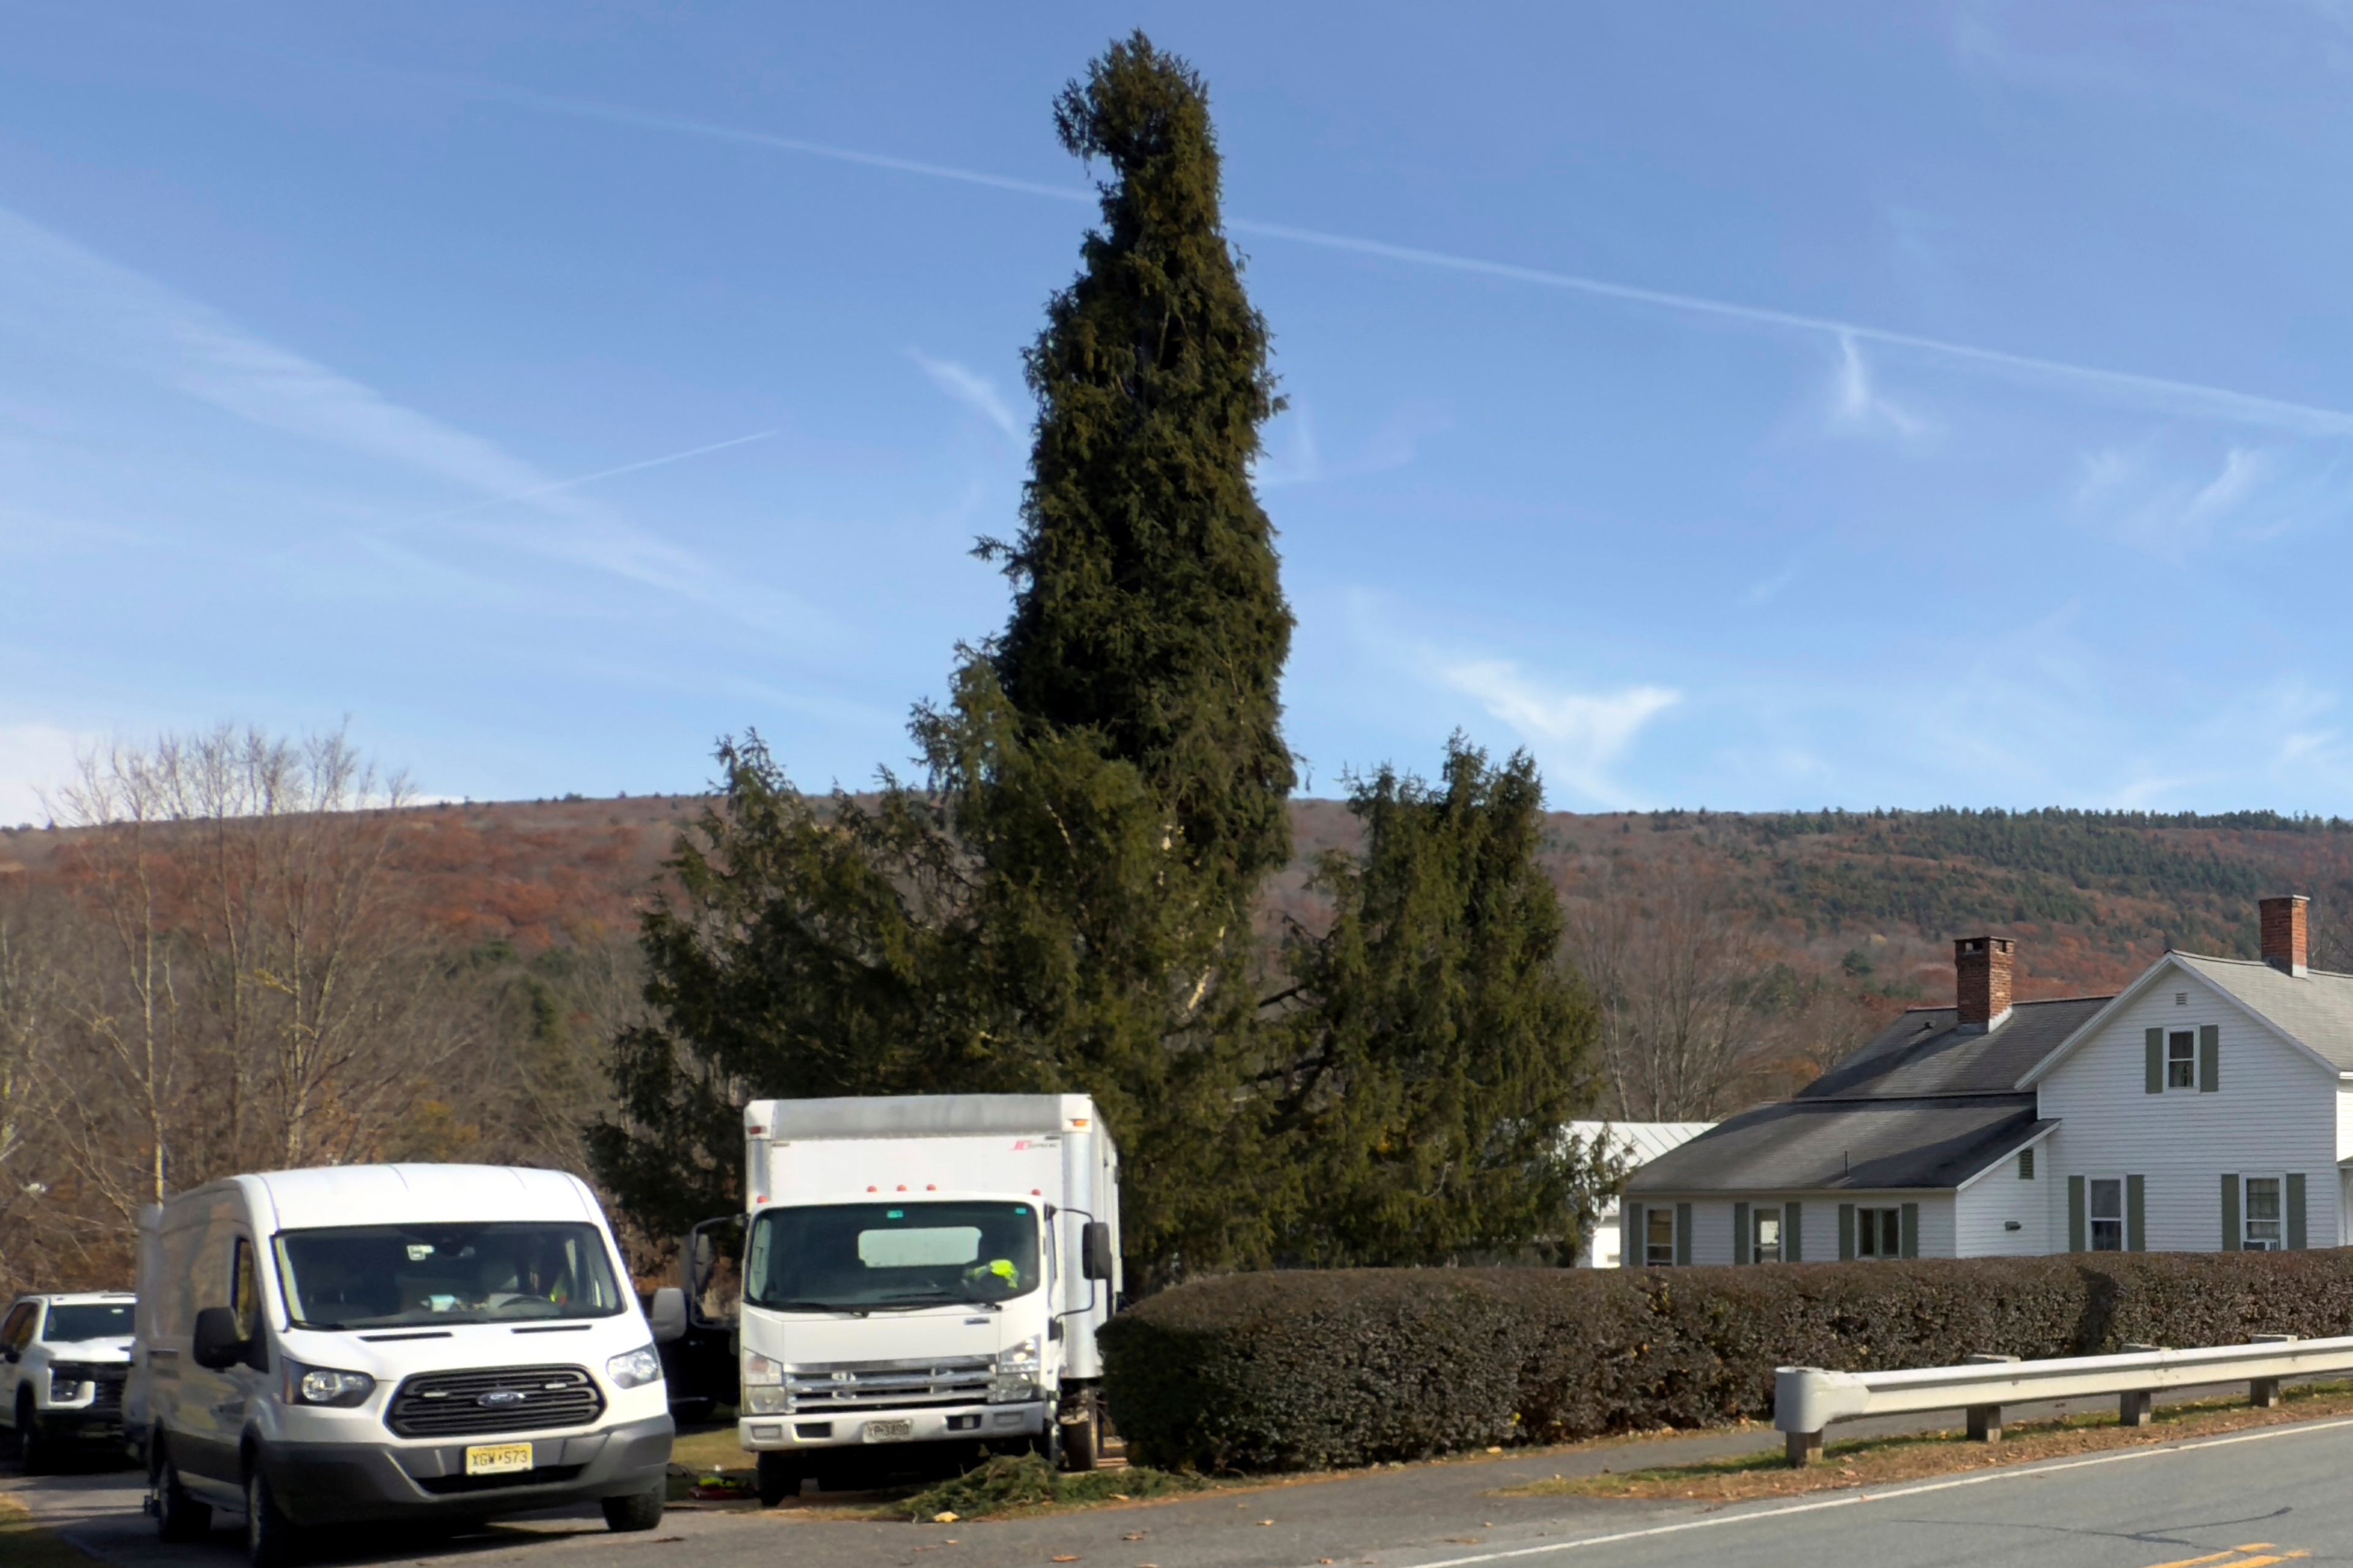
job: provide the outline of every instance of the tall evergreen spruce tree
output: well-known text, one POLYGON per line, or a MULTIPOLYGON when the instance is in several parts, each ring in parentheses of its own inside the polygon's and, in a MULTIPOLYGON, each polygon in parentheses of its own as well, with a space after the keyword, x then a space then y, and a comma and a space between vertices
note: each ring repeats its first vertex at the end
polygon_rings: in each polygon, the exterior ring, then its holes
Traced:
POLYGON ((1254 1185, 1263 1100, 1252 1095, 1253 894, 1287 856, 1291 761, 1279 731, 1278 684, 1291 631, 1269 525, 1249 486, 1260 425, 1275 411, 1264 323, 1250 305, 1219 219, 1219 163, 1201 80, 1140 35, 1115 45, 1057 100, 1056 127, 1071 152, 1106 163, 1102 228, 1087 237, 1080 278, 1054 299, 1027 369, 1041 409, 1019 537, 985 544, 1015 583, 1015 611, 1001 638, 968 654, 945 707, 919 709, 913 728, 929 773, 920 791, 890 781, 873 806, 838 794, 820 808, 798 795, 755 740, 723 751, 727 795, 674 861, 681 901, 650 915, 644 933, 657 1022, 617 1042, 618 1114, 592 1131, 597 1170, 641 1222, 665 1230, 741 1202, 733 1155, 743 1100, 773 1094, 1082 1090, 1095 1094, 1124 1146, 1124 1226, 1143 1282, 1265 1255, 1272 1220, 1254 1185))

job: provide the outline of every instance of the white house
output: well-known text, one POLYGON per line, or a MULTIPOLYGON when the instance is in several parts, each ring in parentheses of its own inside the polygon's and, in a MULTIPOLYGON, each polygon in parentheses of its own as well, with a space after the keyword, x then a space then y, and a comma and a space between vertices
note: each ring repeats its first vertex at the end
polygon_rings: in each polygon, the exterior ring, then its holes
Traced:
POLYGON ((1788 1100, 1744 1112, 1644 1166, 1625 1185, 1626 1230, 1641 1243, 1629 1263, 1647 1266, 2114 1250, 2295 1249, 2347 1244, 2353 1149, 2353 977, 2308 969, 2306 899, 2262 900, 2260 961, 2167 952, 2119 995, 2012 1004, 2013 942, 2000 937, 1968 937, 1956 942, 1956 1006, 1910 1010, 1862 1050, 1788 1100))
MULTIPOLYGON (((1599 1143, 1629 1174, 1716 1125, 1712 1122, 1611 1122, 1596 1121, 1567 1122, 1565 1131, 1581 1145, 1599 1143)), ((1616 1268, 1621 1265, 1620 1199, 1614 1194, 1607 1199, 1590 1231, 1583 1262, 1589 1268, 1616 1268)))

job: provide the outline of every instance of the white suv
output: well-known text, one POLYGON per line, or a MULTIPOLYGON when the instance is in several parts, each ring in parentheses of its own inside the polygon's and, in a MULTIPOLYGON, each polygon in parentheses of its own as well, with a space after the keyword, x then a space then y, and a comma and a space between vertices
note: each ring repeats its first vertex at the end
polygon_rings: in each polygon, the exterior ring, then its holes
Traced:
POLYGON ((130 1361, 135 1298, 126 1292, 36 1295, 18 1298, 0 1321, 0 1422, 5 1422, 24 1469, 34 1474, 48 1468, 69 1447, 85 1445, 121 1446, 122 1394, 130 1361))

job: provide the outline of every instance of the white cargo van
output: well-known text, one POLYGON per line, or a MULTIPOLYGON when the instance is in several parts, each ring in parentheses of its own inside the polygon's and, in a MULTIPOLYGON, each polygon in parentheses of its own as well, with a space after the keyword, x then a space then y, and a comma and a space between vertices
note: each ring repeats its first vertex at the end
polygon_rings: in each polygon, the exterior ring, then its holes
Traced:
MULTIPOLYGON (((404 1163, 236 1175, 172 1197, 141 1215, 134 1344, 123 1419, 150 1475, 149 1508, 167 1541, 202 1538, 216 1507, 244 1515, 248 1551, 259 1564, 290 1559, 306 1526, 375 1520, 467 1520, 596 1500, 613 1530, 649 1530, 660 1520, 673 1431, 651 1329, 596 1198, 578 1178, 544 1170, 404 1163)), ((683 1322, 682 1300, 664 1291, 654 1316, 683 1322)))
POLYGON ((748 1222, 741 1310, 741 1445, 757 1455, 761 1496, 771 1503, 855 1454, 892 1444, 1035 1445, 1076 1468, 1092 1468, 1104 1439, 1096 1331, 1111 1313, 1119 1287, 1117 1152, 1090 1098, 1077 1095, 974 1095, 754 1101, 745 1111, 748 1222))

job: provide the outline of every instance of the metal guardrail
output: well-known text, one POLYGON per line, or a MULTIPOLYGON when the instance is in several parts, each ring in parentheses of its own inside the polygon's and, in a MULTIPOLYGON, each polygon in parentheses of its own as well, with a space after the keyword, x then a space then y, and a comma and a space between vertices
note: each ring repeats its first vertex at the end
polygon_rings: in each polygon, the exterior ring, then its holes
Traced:
POLYGON ((1981 1355, 1956 1366, 1853 1373, 1803 1367, 1777 1368, 1775 1426, 1787 1435, 1788 1463, 1801 1467, 1820 1452, 1826 1429, 1831 1422, 1871 1416, 1956 1409, 1967 1411, 1969 1436, 1979 1441, 2000 1441, 2003 1405, 2116 1394, 2124 1425, 2147 1426, 2154 1394, 2173 1389, 2245 1382, 2257 1406, 2276 1405, 2281 1380, 2353 1370, 2353 1336, 2308 1340, 2265 1334, 2248 1343, 2180 1350, 2136 1345, 2118 1354, 2031 1361, 1981 1355))

